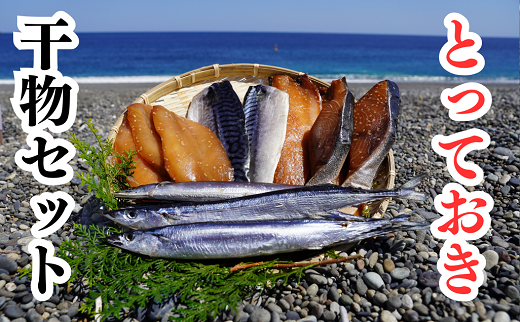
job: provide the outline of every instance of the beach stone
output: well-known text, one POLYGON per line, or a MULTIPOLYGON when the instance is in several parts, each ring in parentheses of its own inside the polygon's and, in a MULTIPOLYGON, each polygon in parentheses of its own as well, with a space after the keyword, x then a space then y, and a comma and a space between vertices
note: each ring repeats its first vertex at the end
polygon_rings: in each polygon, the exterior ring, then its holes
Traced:
MULTIPOLYGON (((271 313, 271 318, 270 322, 279 322, 281 321, 280 316, 277 312, 271 312, 270 315, 271 313)), ((299 317, 298 318, 299 320, 299 317)))
POLYGON ((509 149, 504 147, 497 147, 493 149, 493 152, 500 155, 507 156, 513 156, 513 152, 509 149))
POLYGON ((311 315, 309 316, 308 316, 299 320, 296 321, 298 322, 317 322, 317 320, 316 316, 311 315))
POLYGON ((485 270, 489 270, 494 266, 498 264, 499 259, 499 255, 493 250, 488 250, 482 253, 482 254, 486 261, 486 263, 485 270))
POLYGON ((511 258, 507 252, 503 251, 499 251, 498 253, 499 257, 499 261, 505 261, 503 262, 509 263, 511 260, 511 258))
POLYGON ((278 314, 282 314, 283 312, 283 311, 279 306, 274 303, 270 303, 267 307, 267 309, 271 312, 277 312, 278 314))
POLYGON ((490 181, 494 182, 498 181, 498 176, 494 174, 490 174, 487 176, 487 180, 490 181))
POLYGON ((402 303, 401 299, 397 296, 392 296, 388 298, 387 304, 387 308, 391 311, 393 311, 400 308, 402 304, 402 303))
POLYGON ((239 311, 235 317, 234 317, 233 321, 236 322, 247 322, 249 318, 249 314, 243 311, 239 311))
POLYGON ((269 322, 271 319, 271 315, 269 311, 262 308, 258 308, 252 312, 249 318, 249 321, 254 322, 269 322))
POLYGON ((403 316, 404 321, 411 322, 418 322, 419 320, 419 315, 416 311, 412 310, 409 310, 405 312, 403 316))
POLYGON ((328 297, 331 301, 335 302, 339 301, 340 295, 336 287, 335 286, 331 286, 328 293, 328 297))
POLYGON ((29 322, 43 322, 43 319, 40 314, 37 313, 35 309, 29 309, 25 316, 26 320, 29 322))
POLYGON ((339 302, 340 304, 345 306, 349 306, 351 305, 353 301, 351 297, 345 294, 342 294, 340 297, 339 302))
POLYGON ((286 314, 286 319, 289 320, 298 320, 300 319, 300 315, 297 312, 293 311, 288 311, 286 314))
POLYGON ((374 271, 380 275, 384 273, 385 272, 382 264, 380 263, 376 263, 374 266, 374 271))
POLYGON ((18 267, 18 264, 13 260, 3 255, 0 255, 0 268, 3 269, 4 269, 10 273, 8 274, 14 274, 16 271, 18 267))
POLYGON ((313 315, 318 319, 320 319, 321 318, 324 311, 324 309, 322 305, 318 304, 319 305, 315 305, 311 310, 311 315, 313 315))
POLYGON ((379 253, 375 252, 371 254, 369 258, 369 267, 373 268, 376 263, 377 263, 378 258, 378 254, 379 253))
POLYGON ((78 313, 79 312, 78 309, 79 309, 78 306, 72 305, 74 306, 71 306, 68 310, 67 314, 70 318, 74 318, 78 313))
POLYGON ((383 263, 384 270, 389 273, 394 269, 395 269, 395 265, 393 261, 390 259, 388 258, 384 260, 383 263))
POLYGON ((249 314, 250 314, 254 311, 255 307, 253 305, 249 304, 248 303, 245 307, 244 305, 243 311, 249 314))
POLYGON ((11 305, 13 306, 8 306, 5 310, 4 314, 9 318, 12 319, 20 318, 20 317, 24 316, 25 313, 24 312, 20 307, 16 305, 11 305))
POLYGON ((384 287, 384 283, 381 277, 381 276, 374 272, 367 272, 363 277, 363 279, 367 286, 377 290, 383 287, 384 287))
POLYGON ((387 310, 383 310, 381 313, 380 318, 382 322, 397 322, 397 320, 396 318, 391 312, 387 310))
POLYGON ((516 177, 512 177, 509 181, 510 184, 514 186, 519 186, 520 184, 520 179, 516 177))
POLYGON ((376 292, 376 293, 373 299, 374 303, 378 306, 381 307, 386 303, 388 299, 386 295, 380 292, 376 292))
POLYGON ((278 304, 283 311, 288 311, 290 309, 290 305, 286 300, 282 299, 281 298, 278 302, 278 304))
POLYGON ((391 277, 394 279, 398 280, 402 280, 409 277, 410 275, 410 271, 406 268, 396 268, 390 272, 391 277))
POLYGON ((330 322, 335 320, 336 318, 336 314, 330 311, 326 310, 327 311, 324 311, 321 318, 325 321, 330 322))
POLYGON ((361 295, 365 295, 368 289, 368 288, 363 281, 363 279, 359 278, 356 281, 356 288, 357 294, 361 295))
POLYGON ((413 301, 409 295, 408 294, 404 294, 406 295, 403 295, 402 300, 401 298, 402 303, 401 307, 406 310, 409 310, 413 308, 413 301))
POLYGON ((317 274, 306 274, 305 280, 306 279, 308 283, 323 285, 327 284, 327 278, 321 275, 317 274))
POLYGON ((496 312, 495 316, 493 318, 493 322, 510 322, 511 320, 509 314, 503 311, 498 311, 500 312, 496 312))
POLYGON ((307 295, 310 297, 312 297, 316 295, 319 289, 319 287, 315 284, 311 284, 307 289, 307 295))
POLYGON ((330 311, 334 313, 338 316, 340 315, 340 307, 338 303, 336 302, 332 302, 329 307, 330 311))
POLYGON ((493 245, 502 247, 503 248, 508 248, 509 246, 508 242, 507 242, 499 236, 492 236, 491 241, 493 245))
POLYGON ((520 298, 520 293, 518 289, 514 286, 513 285, 509 285, 506 290, 506 295, 513 300, 516 300, 520 298))
POLYGON ((65 315, 61 315, 59 318, 59 321, 62 322, 71 322, 71 318, 69 316, 65 315))
POLYGON ((438 287, 439 285, 439 281, 441 274, 438 272, 424 272, 419 278, 418 276, 418 281, 423 285, 426 287, 432 287, 430 288, 438 287))

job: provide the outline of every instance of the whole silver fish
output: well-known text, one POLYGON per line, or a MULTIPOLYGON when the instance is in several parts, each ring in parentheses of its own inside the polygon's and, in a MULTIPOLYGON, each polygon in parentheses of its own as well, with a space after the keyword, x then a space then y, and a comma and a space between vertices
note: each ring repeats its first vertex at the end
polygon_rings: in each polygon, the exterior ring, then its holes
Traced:
POLYGON ((244 98, 244 109, 246 129, 248 137, 250 149, 250 182, 259 182, 272 183, 277 165, 281 155, 281 150, 286 136, 287 120, 289 108, 289 94, 274 87, 264 85, 250 86, 244 98))
POLYGON ((154 257, 178 259, 214 259, 250 257, 306 250, 317 250, 330 246, 356 241, 375 236, 382 235, 395 231, 428 229, 429 222, 409 222, 410 215, 403 215, 392 219, 374 219, 363 222, 345 222, 314 220, 273 221, 257 222, 221 223, 203 223, 164 227, 151 230, 127 232, 110 236, 105 240, 110 244, 137 253, 154 257))
POLYGON ((177 201, 192 201, 196 202, 211 201, 236 198, 280 190, 301 187, 281 184, 265 183, 241 182, 200 181, 198 182, 181 182, 177 183, 169 182, 164 182, 139 186, 131 189, 120 191, 115 193, 115 198, 146 200, 177 201))
POLYGON ((412 179, 401 188, 390 190, 365 190, 348 187, 330 186, 308 186, 271 192, 227 200, 199 203, 154 204, 130 206, 103 214, 106 217, 124 226, 134 229, 145 229, 184 224, 207 222, 228 222, 251 221, 284 220, 315 218, 322 216, 328 212, 374 200, 392 197, 403 199, 426 200, 425 194, 412 190, 426 175, 422 175, 412 179))

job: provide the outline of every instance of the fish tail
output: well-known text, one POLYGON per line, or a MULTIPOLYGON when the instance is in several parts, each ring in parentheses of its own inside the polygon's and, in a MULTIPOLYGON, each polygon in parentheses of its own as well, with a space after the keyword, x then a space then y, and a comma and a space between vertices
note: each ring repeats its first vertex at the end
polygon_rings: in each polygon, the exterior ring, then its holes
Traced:
POLYGON ((427 174, 425 173, 416 176, 411 179, 407 182, 405 183, 399 188, 400 192, 398 198, 403 199, 407 199, 421 201, 425 201, 427 198, 425 194, 421 192, 417 192, 414 190, 425 178, 426 180, 427 174))
POLYGON ((425 178, 426 180, 427 175, 425 172, 414 177, 407 182, 403 184, 400 188, 403 189, 413 189, 417 187, 425 178))

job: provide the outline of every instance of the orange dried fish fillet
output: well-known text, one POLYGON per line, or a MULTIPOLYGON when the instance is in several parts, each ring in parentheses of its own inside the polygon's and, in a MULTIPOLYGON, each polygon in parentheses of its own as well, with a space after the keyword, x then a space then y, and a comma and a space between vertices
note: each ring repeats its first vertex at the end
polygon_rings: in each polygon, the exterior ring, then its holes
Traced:
MULTIPOLYGON (((134 162, 135 169, 131 170, 134 172, 132 177, 127 177, 127 181, 131 187, 135 187, 148 184, 157 183, 164 181, 168 181, 170 177, 163 177, 152 168, 137 152, 132 158, 134 162)), ((119 128, 118 133, 114 142, 114 152, 127 156, 127 151, 136 150, 130 127, 127 118, 127 114, 125 114, 122 124, 119 128)), ((116 158, 117 162, 121 162, 120 158, 116 158)))
POLYGON ((177 182, 200 181, 233 181, 233 169, 222 144, 214 132, 202 125, 179 116, 159 105, 153 107, 152 112, 153 119, 156 130, 162 141, 162 145, 165 163, 165 167, 171 177, 177 182))
POLYGON ((151 114, 152 110, 152 106, 139 103, 134 103, 127 107, 127 115, 132 134, 137 151, 155 170, 163 176, 168 176, 165 166, 160 136, 156 132, 151 114))
POLYGON ((400 104, 400 99, 399 90, 396 83, 386 80, 378 83, 363 96, 354 106, 354 122, 353 135, 349 158, 350 162, 347 177, 342 186, 349 186, 366 189, 371 189, 374 178, 380 165, 386 156, 395 138, 397 127, 397 120, 400 104))
POLYGON ((304 185, 309 176, 310 169, 308 151, 308 134, 321 109, 321 97, 317 88, 309 79, 307 75, 303 75, 294 80, 290 77, 286 75, 277 75, 272 78, 272 86, 289 93, 289 112, 287 122, 287 126, 286 137, 282 148, 280 160, 277 167, 274 178, 274 183, 298 185, 304 185))

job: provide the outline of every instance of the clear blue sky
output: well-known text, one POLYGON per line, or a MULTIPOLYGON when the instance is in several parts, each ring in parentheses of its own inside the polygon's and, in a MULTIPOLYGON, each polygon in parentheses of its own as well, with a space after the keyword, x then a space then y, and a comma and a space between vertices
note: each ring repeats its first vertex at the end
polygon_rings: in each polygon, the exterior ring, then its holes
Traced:
POLYGON ((449 12, 459 12, 469 20, 470 30, 484 37, 519 37, 519 0, 387 0, 352 1, 344 0, 322 1, 316 0, 282 1, 265 0, 259 1, 241 0, 188 0, 178 1, 158 0, 142 1, 128 0, 124 1, 96 0, 59 0, 45 1, 3 0, 0 4, 0 32, 17 32, 16 15, 33 16, 52 16, 56 11, 63 10, 75 19, 77 32, 144 31, 255 31, 278 32, 316 32, 421 35, 446 35, 443 19, 449 12))

